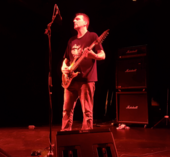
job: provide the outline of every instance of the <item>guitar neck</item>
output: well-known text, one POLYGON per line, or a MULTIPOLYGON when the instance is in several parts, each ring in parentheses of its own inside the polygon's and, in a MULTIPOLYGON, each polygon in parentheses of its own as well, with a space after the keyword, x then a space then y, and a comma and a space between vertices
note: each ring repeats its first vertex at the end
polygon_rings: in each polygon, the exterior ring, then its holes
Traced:
MULTIPOLYGON (((72 71, 76 70, 81 62, 85 57, 85 56, 84 52, 80 57, 81 58, 77 58, 79 59, 74 63, 76 64, 72 64, 74 65, 70 68, 70 71, 72 71)), ((89 50, 92 50, 95 45, 95 41, 90 45, 89 50)))

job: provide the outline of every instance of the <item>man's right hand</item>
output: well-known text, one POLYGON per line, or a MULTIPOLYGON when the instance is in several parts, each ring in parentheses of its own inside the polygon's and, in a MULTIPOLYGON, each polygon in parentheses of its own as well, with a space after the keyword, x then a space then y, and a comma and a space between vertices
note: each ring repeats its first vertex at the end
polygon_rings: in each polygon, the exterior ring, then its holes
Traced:
POLYGON ((68 66, 62 66, 62 69, 61 70, 64 75, 69 74, 69 70, 68 66))
POLYGON ((67 60, 65 60, 64 59, 63 64, 61 68, 61 70, 64 75, 69 74, 70 70, 69 72, 69 66, 66 65, 67 60))

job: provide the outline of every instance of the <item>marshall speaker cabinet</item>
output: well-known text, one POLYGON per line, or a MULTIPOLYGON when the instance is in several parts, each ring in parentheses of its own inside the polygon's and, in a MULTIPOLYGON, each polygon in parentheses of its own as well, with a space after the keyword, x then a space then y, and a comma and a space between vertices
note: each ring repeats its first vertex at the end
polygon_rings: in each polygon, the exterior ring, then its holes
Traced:
POLYGON ((116 92, 116 118, 118 123, 124 123, 141 124, 148 124, 148 105, 147 92, 116 92))
POLYGON ((116 62, 116 89, 120 89, 141 88, 147 88, 146 73, 147 65, 146 50, 146 46, 139 46, 135 47, 131 47, 120 49, 118 52, 118 56, 116 62))
POLYGON ((77 130, 73 131, 57 132, 56 139, 55 152, 54 150, 55 156, 56 157, 118 157, 117 152, 117 151, 113 135, 110 129, 96 129, 92 130, 86 131, 81 131, 77 130))

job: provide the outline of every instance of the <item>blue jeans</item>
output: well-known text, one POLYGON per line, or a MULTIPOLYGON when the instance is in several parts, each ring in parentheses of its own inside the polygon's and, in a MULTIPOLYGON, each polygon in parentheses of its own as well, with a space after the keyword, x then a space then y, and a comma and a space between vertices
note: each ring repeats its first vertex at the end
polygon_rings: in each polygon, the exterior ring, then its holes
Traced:
POLYGON ((64 131, 68 131, 72 130, 73 118, 74 109, 78 98, 80 99, 83 115, 82 131, 83 130, 93 129, 93 100, 95 89, 95 82, 89 82, 85 83, 81 82, 74 82, 66 89, 64 89, 64 98, 63 111, 62 126, 61 130, 64 131))

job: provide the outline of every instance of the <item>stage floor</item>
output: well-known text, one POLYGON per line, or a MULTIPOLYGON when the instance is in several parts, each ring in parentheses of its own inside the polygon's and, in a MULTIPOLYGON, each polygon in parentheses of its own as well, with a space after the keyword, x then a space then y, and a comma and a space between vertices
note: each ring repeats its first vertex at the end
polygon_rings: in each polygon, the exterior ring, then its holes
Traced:
MULTIPOLYGON (((152 128, 136 127, 131 127, 127 130, 117 130, 116 127, 108 124, 104 125, 94 125, 94 129, 106 128, 110 128, 113 133, 114 138, 119 157, 138 157, 142 156, 149 157, 170 157, 170 128, 156 128, 150 129, 152 128)), ((31 157, 31 151, 42 151, 41 156, 39 157, 44 157, 48 154, 48 149, 44 149, 49 147, 49 126, 40 126, 33 129, 28 129, 28 127, 18 127, 0 128, 0 150, 5 152, 13 157, 31 157)), ((52 143, 55 143, 56 132, 60 130, 60 125, 56 125, 52 127, 52 143)), ((77 123, 73 125, 73 131, 81 128, 81 123, 77 123)), ((0 156, 1 157, 1 152, 0 156)))

